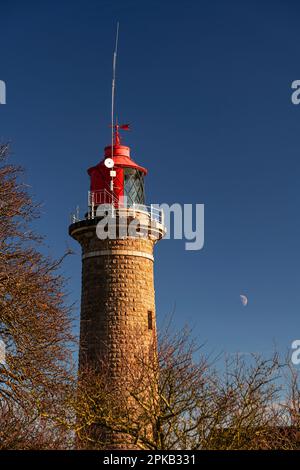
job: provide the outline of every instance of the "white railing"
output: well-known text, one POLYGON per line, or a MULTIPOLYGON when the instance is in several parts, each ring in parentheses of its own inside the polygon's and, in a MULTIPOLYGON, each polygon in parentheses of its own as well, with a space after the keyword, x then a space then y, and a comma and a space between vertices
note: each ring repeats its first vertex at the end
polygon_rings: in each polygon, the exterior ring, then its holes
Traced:
MULTIPOLYGON (((129 206, 120 201, 106 189, 99 191, 88 191, 88 208, 87 219, 93 219, 97 217, 97 209, 99 205, 107 205, 107 210, 111 210, 111 215, 114 217, 118 215, 124 215, 125 212, 134 217, 138 214, 143 214, 149 217, 149 219, 158 223, 159 224, 164 225, 164 214, 162 210, 153 205, 148 206, 134 203, 129 206)), ((78 206, 76 209, 76 213, 71 215, 71 223, 75 223, 81 221, 78 206)))
MULTIPOLYGON (((130 206, 120 205, 116 208, 113 204, 105 203, 102 206, 106 206, 108 211, 111 211, 111 217, 120 216, 124 216, 126 212, 130 216, 135 217, 139 214, 142 214, 146 216, 151 220, 155 221, 160 224, 164 225, 164 216, 163 211, 157 208, 153 205, 148 206, 134 203, 130 206)), ((90 206, 89 214, 89 218, 94 219, 97 215, 97 210, 98 206, 94 207, 90 206)))
POLYGON ((112 193, 105 189, 101 190, 95 191, 88 191, 88 207, 97 206, 101 204, 111 204, 118 205, 118 201, 117 197, 112 194, 112 193))
POLYGON ((147 215, 148 215, 151 220, 154 220, 161 224, 165 223, 164 222, 164 215, 162 210, 158 208, 151 204, 150 206, 149 206, 133 203, 134 204, 127 209, 134 211, 133 212, 135 216, 135 212, 143 213, 147 215))

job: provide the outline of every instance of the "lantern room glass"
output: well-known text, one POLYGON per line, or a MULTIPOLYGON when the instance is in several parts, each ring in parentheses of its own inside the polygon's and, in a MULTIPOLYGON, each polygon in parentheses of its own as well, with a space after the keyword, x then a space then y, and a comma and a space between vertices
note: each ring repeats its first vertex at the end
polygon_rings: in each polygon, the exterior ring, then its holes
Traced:
POLYGON ((136 169, 132 168, 124 168, 124 196, 127 197, 127 203, 129 207, 135 204, 145 205, 144 177, 144 174, 140 171, 136 169))

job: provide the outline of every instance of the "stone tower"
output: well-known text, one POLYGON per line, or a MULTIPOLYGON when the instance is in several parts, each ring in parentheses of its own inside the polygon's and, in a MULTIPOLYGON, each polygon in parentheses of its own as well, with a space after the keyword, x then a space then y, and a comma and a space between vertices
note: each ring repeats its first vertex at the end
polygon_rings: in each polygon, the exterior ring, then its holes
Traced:
MULTIPOLYGON (((104 158, 100 163, 88 170, 91 181, 88 201, 88 212, 83 220, 74 219, 69 228, 70 235, 79 242, 82 248, 82 290, 80 334, 79 371, 86 366, 97 367, 101 362, 107 365, 111 382, 126 383, 128 371, 134 370, 136 356, 147 355, 156 348, 156 332, 155 299, 153 267, 153 250, 155 243, 164 236, 163 214, 152 206, 145 206, 144 189, 144 178, 147 173, 146 169, 138 165, 131 159, 129 147, 120 144, 119 127, 126 129, 125 125, 115 127, 114 145, 106 147, 104 158)), ((111 447, 122 448, 122 444, 111 447)))

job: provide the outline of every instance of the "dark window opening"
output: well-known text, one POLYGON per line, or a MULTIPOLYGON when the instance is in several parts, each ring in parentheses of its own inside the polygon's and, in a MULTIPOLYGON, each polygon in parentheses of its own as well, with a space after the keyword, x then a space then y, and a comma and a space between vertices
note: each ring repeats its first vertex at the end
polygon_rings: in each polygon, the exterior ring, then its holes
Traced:
POLYGON ((153 329, 153 318, 152 311, 149 310, 148 313, 148 329, 151 330, 153 329))

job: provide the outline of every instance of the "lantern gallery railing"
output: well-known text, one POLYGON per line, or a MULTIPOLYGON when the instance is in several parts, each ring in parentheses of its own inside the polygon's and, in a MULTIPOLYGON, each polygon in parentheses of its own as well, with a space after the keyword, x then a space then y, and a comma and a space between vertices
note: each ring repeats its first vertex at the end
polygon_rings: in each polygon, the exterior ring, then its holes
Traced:
MULTIPOLYGON (((140 214, 147 215, 151 220, 156 222, 162 225, 164 224, 164 220, 163 211, 159 209, 152 205, 148 206, 133 203, 130 207, 123 206, 115 207, 111 204, 103 204, 103 208, 111 213, 111 216, 123 216, 127 215, 135 217, 136 214, 140 214)), ((89 213, 89 218, 94 219, 97 215, 97 208, 93 208, 95 209, 89 213)))
MULTIPOLYGON (((108 191, 104 189, 100 191, 88 191, 88 212, 86 215, 86 219, 95 219, 97 216, 97 210, 100 205, 113 215, 111 216, 123 216, 127 215, 135 217, 136 214, 142 214, 148 216, 150 220, 157 222, 159 224, 164 225, 164 214, 162 210, 152 205, 148 206, 134 203, 129 206, 127 205, 125 200, 119 200, 108 191)), ((75 223, 81 220, 79 212, 79 208, 77 208, 76 213, 71 215, 71 223, 75 223)))
POLYGON ((88 207, 93 207, 98 206, 102 204, 114 204, 114 206, 118 206, 119 202, 117 198, 110 192, 105 189, 101 190, 95 191, 88 191, 88 207))

